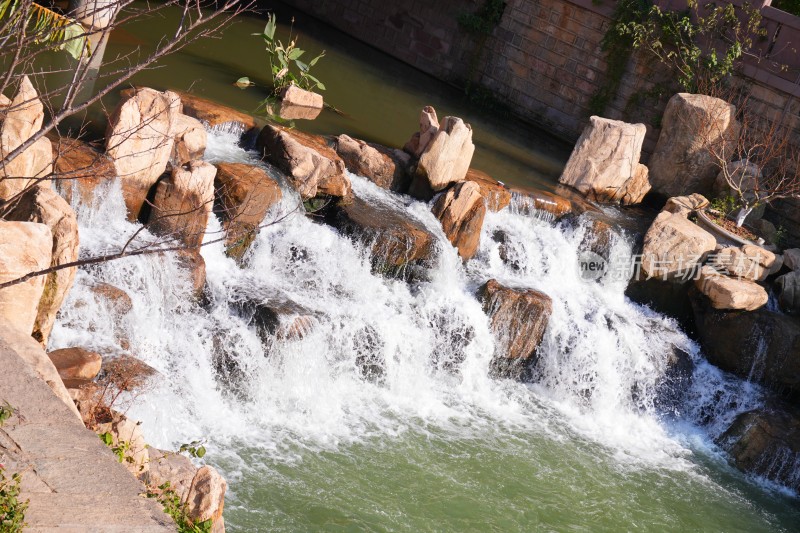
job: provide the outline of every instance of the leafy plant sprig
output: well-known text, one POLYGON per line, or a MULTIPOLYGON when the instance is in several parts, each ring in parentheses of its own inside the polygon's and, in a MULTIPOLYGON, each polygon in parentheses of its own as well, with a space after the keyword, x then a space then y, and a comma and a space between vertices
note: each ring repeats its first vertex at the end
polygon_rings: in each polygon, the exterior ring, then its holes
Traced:
POLYGON ((310 71, 325 54, 324 51, 306 63, 300 59, 306 52, 297 47, 297 38, 292 36, 291 29, 288 44, 284 45, 282 41, 275 38, 277 26, 277 21, 274 14, 270 14, 263 33, 253 35, 261 35, 266 45, 270 66, 270 71, 273 82, 274 93, 276 94, 293 83, 303 89, 312 91, 316 89, 325 90, 325 86, 322 82, 312 75, 310 71))
POLYGON ((28 500, 21 500, 19 497, 20 493, 21 475, 18 473, 13 474, 10 478, 5 477, 4 466, 0 463, 0 530, 4 533, 14 533, 21 532, 25 526, 24 518, 29 502, 28 500))
POLYGON ((210 533, 214 522, 210 519, 200 522, 192 522, 188 515, 186 508, 186 503, 181 501, 180 497, 167 481, 158 487, 158 490, 149 489, 147 492, 147 498, 156 498, 162 506, 164 510, 174 521, 178 528, 179 533, 210 533))

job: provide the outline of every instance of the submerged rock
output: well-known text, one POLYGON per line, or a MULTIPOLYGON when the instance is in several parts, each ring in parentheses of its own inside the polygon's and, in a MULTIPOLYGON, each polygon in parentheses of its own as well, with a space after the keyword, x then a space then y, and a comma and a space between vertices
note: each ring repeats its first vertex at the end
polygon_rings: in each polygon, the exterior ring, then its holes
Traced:
POLYGON ((336 138, 334 145, 336 152, 343 160, 347 170, 355 174, 365 177, 380 187, 393 192, 404 192, 408 189, 411 177, 409 173, 410 159, 408 154, 400 150, 391 149, 374 143, 368 143, 345 135, 341 135, 336 138))
POLYGON ((196 95, 184 92, 178 92, 182 105, 182 113, 198 120, 212 129, 227 129, 239 133, 242 145, 251 146, 259 132, 258 126, 254 117, 231 108, 196 95))
POLYGON ((740 414, 724 434, 718 439, 718 443, 731 455, 734 465, 743 472, 757 475, 786 486, 796 491, 800 490, 800 413, 796 409, 779 407, 753 410, 740 414))
POLYGON ((349 179, 345 174, 345 164, 339 156, 321 137, 272 125, 266 125, 258 136, 257 145, 264 158, 287 174, 290 182, 304 200, 323 195, 338 197, 348 197, 352 193, 349 179))
POLYGON ((282 199, 282 193, 279 185, 266 170, 257 166, 241 163, 218 163, 215 181, 215 198, 214 212, 220 219, 226 232, 226 253, 234 258, 241 259, 255 238, 257 230, 262 223, 268 211, 282 199))
POLYGON ((698 335, 704 353, 712 364, 742 377, 767 386, 779 394, 797 397, 800 395, 800 318, 789 316, 763 307, 752 312, 721 310, 715 309, 708 298, 695 289, 690 292, 698 335))
POLYGON ((521 214, 530 216, 542 213, 551 215, 554 220, 557 220, 576 211, 571 200, 558 194, 531 188, 523 189, 515 187, 510 189, 511 195, 511 209, 521 214))
POLYGON ((492 371, 500 376, 518 379, 525 379, 536 360, 536 352, 546 330, 552 309, 552 301, 546 294, 530 289, 522 290, 507 288, 494 280, 490 280, 479 289, 479 296, 483 303, 484 310, 489 317, 492 331, 496 341, 494 358, 492 362, 492 371))
POLYGON ((664 112, 661 131, 655 150, 649 162, 650 174, 650 182, 655 192, 665 196, 677 196, 695 193, 706 195, 711 194, 718 167, 707 147, 712 143, 733 142, 738 135, 739 126, 735 119, 736 107, 723 100, 709 96, 696 94, 680 93, 673 96, 668 103, 664 112))
POLYGON ((445 234, 450 242, 456 247, 460 256, 465 260, 472 258, 478 250, 482 226, 486 211, 486 207, 483 198, 480 193, 480 188, 475 182, 463 181, 455 184, 437 199, 432 209, 433 213, 440 221, 445 234))
POLYGON ((624 122, 593 116, 577 142, 564 170, 559 180, 560 183, 573 187, 591 198, 601 202, 621 203, 627 205, 639 203, 650 189, 647 168, 639 163, 642 146, 647 128, 642 124, 629 124, 624 122))
POLYGON ((55 140, 53 144, 54 169, 57 189, 70 205, 77 196, 83 204, 91 205, 95 198, 94 190, 99 186, 108 183, 116 177, 116 170, 110 158, 87 143, 74 139, 63 137, 55 140))
POLYGON ((331 219, 332 224, 345 234, 356 238, 370 248, 374 270, 404 277, 412 273, 405 267, 430 260, 434 256, 436 239, 423 225, 404 213, 387 206, 369 203, 358 197, 354 197, 352 202, 339 206, 335 214, 331 219))
POLYGON ((133 307, 133 302, 127 292, 113 285, 102 282, 96 282, 88 288, 96 296, 109 302, 114 309, 121 315, 125 314, 131 311, 133 307))

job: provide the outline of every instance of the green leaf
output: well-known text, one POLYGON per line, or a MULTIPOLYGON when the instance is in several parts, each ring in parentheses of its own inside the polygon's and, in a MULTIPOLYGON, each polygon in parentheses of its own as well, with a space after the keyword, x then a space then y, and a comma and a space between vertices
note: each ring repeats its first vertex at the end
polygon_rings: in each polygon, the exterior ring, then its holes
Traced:
POLYGON ((288 54, 288 59, 291 60, 296 60, 300 58, 305 52, 304 50, 297 48, 293 48, 288 54))
POLYGON ((73 23, 63 27, 63 38, 64 42, 60 48, 70 54, 75 59, 81 59, 85 52, 88 56, 89 51, 84 29, 82 25, 77 23, 73 23))
POLYGON ((263 34, 264 38, 271 42, 274 38, 274 35, 277 27, 276 18, 274 14, 270 14, 263 34))
POLYGON ((202 458, 206 453, 206 450, 204 446, 200 446, 196 451, 196 455, 198 458, 202 458))
POLYGON ((106 432, 104 433, 99 435, 99 437, 103 443, 107 445, 107 446, 111 446, 113 443, 113 438, 110 432, 106 432))
POLYGON ((297 60, 295 62, 298 67, 301 71, 305 73, 309 71, 309 66, 301 61, 297 60))
POLYGON ((318 61, 320 59, 325 56, 325 51, 322 52, 322 53, 310 61, 308 65, 310 66, 308 67, 313 67, 318 61))
POLYGON ((250 81, 248 77, 240 77, 235 83, 236 86, 243 89, 255 84, 250 81))

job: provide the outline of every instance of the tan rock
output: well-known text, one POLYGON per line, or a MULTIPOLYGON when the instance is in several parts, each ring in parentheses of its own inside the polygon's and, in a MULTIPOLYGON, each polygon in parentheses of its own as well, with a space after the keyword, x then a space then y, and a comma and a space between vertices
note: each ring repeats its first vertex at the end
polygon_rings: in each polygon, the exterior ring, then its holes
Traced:
POLYGON ((147 385, 148 381, 158 375, 157 371, 149 365, 137 358, 126 354, 122 354, 114 357, 104 358, 102 367, 102 371, 98 379, 101 384, 112 383, 125 383, 130 390, 135 390, 140 389, 147 385))
POLYGON ((730 278, 721 274, 709 266, 703 266, 700 271, 700 275, 695 282, 696 287, 709 298, 712 306, 716 309, 743 310, 752 311, 765 305, 768 300, 768 294, 764 288, 750 280, 730 278))
POLYGON ((207 145, 207 133, 204 127, 200 121, 196 119, 183 114, 177 114, 174 124, 174 144, 171 161, 174 166, 182 166, 192 161, 202 159, 207 145))
POLYGON ((74 199, 79 198, 82 204, 91 205, 95 198, 94 191, 100 185, 108 183, 116 177, 116 170, 112 161, 108 157, 85 142, 65 137, 55 139, 52 145, 54 162, 55 181, 57 189, 68 203, 72 204, 74 199))
POLYGON ((758 246, 748 244, 739 248, 733 247, 723 248, 710 256, 710 265, 719 271, 734 277, 746 279, 753 281, 763 281, 770 275, 778 260, 772 252, 758 246))
POLYGON ((120 314, 125 314, 131 311, 133 307, 133 302, 127 292, 111 284, 101 282, 97 282, 90 287, 91 292, 101 299, 108 301, 115 310, 120 314))
POLYGON ((418 159, 429 145, 438 131, 439 127, 439 121, 435 109, 431 106, 425 106, 421 112, 419 122, 419 131, 414 133, 412 137, 403 147, 404 151, 418 159))
POLYGON ((448 239, 458 250, 459 255, 465 260, 472 258, 478 250, 481 230, 486 211, 486 207, 478 184, 470 181, 463 181, 455 184, 438 198, 432 209, 434 215, 440 220, 443 229, 448 239))
POLYGON ((133 421, 121 413, 111 410, 110 419, 98 424, 94 429, 96 433, 102 437, 105 433, 111 436, 111 447, 117 449, 122 456, 120 460, 133 475, 137 477, 145 475, 149 469, 149 454, 147 445, 140 427, 140 422, 133 421))
MULTIPOLYGON (((27 331, 19 329, 2 315, 3 310, 0 303, 0 339, 5 343, 11 346, 17 354, 21 357, 40 379, 46 383, 53 392, 80 421, 81 416, 63 383, 55 367, 39 343, 31 337, 27 331)), ((2 261, 3 254, 0 252, 0 261, 2 261)), ((0 298, 2 298, 2 293, 5 289, 0 291, 0 298)))
POLYGON ((100 354, 78 347, 71 347, 52 351, 48 353, 48 356, 53 363, 57 370, 59 375, 67 388, 76 388, 85 383, 94 379, 101 370, 102 360, 100 354))
POLYGON ((341 135, 335 139, 334 147, 337 153, 343 159, 346 169, 355 174, 365 177, 380 187, 395 192, 405 192, 411 179, 408 170, 410 163, 410 156, 403 151, 391 149, 352 138, 346 135, 341 135))
MULTIPOLYGON (((42 126, 44 114, 42 104, 34 87, 26 75, 21 81, 17 93, 4 114, 3 124, 0 128, 0 159, 5 157, 35 134, 42 126)), ((33 183, 33 178, 49 176, 52 172, 52 150, 50 140, 41 137, 34 143, 0 169, 0 199, 8 199, 23 191, 33 183)))
POLYGON ((495 352, 492 364, 493 370, 503 376, 521 378, 535 361, 537 349, 541 342, 548 324, 552 308, 552 301, 546 294, 531 289, 519 290, 506 287, 494 280, 489 280, 479 291, 484 310, 489 317, 492 331, 495 338, 495 352))
POLYGON ((232 257, 241 258, 255 238, 257 228, 263 223, 268 211, 282 200, 282 193, 278 182, 263 168, 242 163, 218 163, 215 181, 215 190, 216 194, 215 211, 221 221, 226 232, 226 252, 232 257))
POLYGON ((526 215, 535 215, 541 213, 545 213, 557 219, 574 211, 574 205, 572 201, 558 194, 531 188, 521 188, 515 187, 511 188, 512 200, 510 209, 518 213, 526 215))
POLYGON ((645 235, 641 264, 644 272, 649 277, 654 277, 670 280, 684 278, 706 259, 709 253, 716 249, 716 239, 709 233, 690 221, 680 213, 672 213, 664 211, 657 216, 645 235))
POLYGON ((292 84, 282 91, 281 96, 281 105, 279 109, 279 116, 284 119, 289 120, 303 119, 308 120, 313 120, 319 115, 323 108, 323 98, 320 94, 302 89, 296 85, 292 84))
POLYGON ((189 247, 198 247, 202 242, 209 216, 212 210, 214 197, 214 180, 216 173, 216 167, 203 161, 193 161, 185 167, 175 167, 169 177, 160 181, 157 186, 148 223, 153 231, 170 238, 178 239, 189 247))
POLYGON ((464 180, 476 183, 480 188, 480 193, 488 209, 495 212, 500 211, 505 208, 510 204, 512 195, 510 189, 484 172, 470 167, 464 180))
POLYGON ((225 493, 227 489, 227 484, 223 477, 211 466, 205 465, 198 470, 191 483, 191 487, 187 499, 187 515, 193 522, 202 522, 210 519, 215 522, 222 519, 225 493))
POLYGON ((192 295, 197 299, 202 298, 206 283, 206 266, 205 261, 198 249, 189 249, 185 250, 180 250, 176 252, 179 261, 181 265, 188 273, 192 289, 192 295))
POLYGON ((778 277, 775 281, 774 288, 781 310, 787 313, 794 314, 800 313, 800 271, 793 271, 778 277))
POLYGON ((704 208, 709 205, 709 201, 703 196, 694 192, 693 194, 686 196, 672 197, 668 199, 662 210, 672 213, 678 213, 687 217, 693 212, 704 208))
POLYGON ((703 95, 680 93, 671 98, 665 110, 660 135, 654 152, 649 162, 650 174, 650 182, 655 192, 665 196, 679 196, 697 192, 708 196, 712 191, 714 180, 718 169, 714 159, 708 151, 709 146, 732 141, 738 136, 739 126, 735 121, 736 108, 723 100, 703 95))
POLYGON ((106 152, 112 160, 121 182, 129 217, 132 221, 138 217, 150 189, 164 172, 173 149, 176 117, 180 114, 181 101, 177 94, 168 91, 163 93, 148 88, 136 89, 130 96, 124 98, 110 118, 106 134, 106 152))
POLYGON ((431 141, 422 153, 419 160, 416 173, 421 178, 425 178, 434 191, 441 191, 450 184, 464 179, 469 168, 475 148, 472 142, 472 127, 456 117, 444 117, 431 141))
POLYGON ((571 186, 597 201, 630 204, 639 203, 650 189, 647 173, 647 168, 639 164, 642 146, 647 128, 642 124, 629 124, 624 122, 593 116, 575 146, 568 162, 559 180, 562 184, 571 186))
POLYGON ((172 452, 149 447, 149 469, 145 481, 148 487, 159 487, 168 482, 169 486, 182 501, 186 501, 191 484, 198 470, 187 456, 172 452))
POLYGON ((320 137, 276 126, 268 125, 259 134, 257 144, 264 158, 288 174, 289 181, 303 199, 310 199, 321 193, 340 197, 349 196, 351 189, 349 181, 345 174, 345 164, 332 148, 320 137))
MULTIPOLYGON (((17 205, 7 218, 22 222, 32 222, 44 224, 50 228, 52 237, 52 245, 51 266, 59 266, 77 261, 79 254, 79 239, 77 217, 67 202, 53 190, 49 188, 36 187, 31 189, 24 194, 17 205)), ((39 303, 36 320, 31 334, 44 345, 46 345, 57 314, 73 283, 78 267, 70 267, 53 272, 46 277, 45 288, 39 303)))
MULTIPOLYGON (((31 272, 39 271, 49 267, 52 259, 53 238, 50 229, 45 224, 0 221, 0 283, 11 281, 22 277, 31 272)), ((37 318, 38 308, 47 278, 43 276, 35 276, 27 281, 0 290, 0 318, 10 326, 27 335, 31 335, 37 318)))

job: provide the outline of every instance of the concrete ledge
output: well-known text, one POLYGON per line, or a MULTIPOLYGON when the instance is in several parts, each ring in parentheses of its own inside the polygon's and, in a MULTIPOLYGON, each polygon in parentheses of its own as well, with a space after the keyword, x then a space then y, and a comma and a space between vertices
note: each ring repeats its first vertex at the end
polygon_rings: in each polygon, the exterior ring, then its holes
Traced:
POLYGON ((160 532, 175 531, 175 525, 156 501, 143 496, 144 488, 127 470, 93 432, 85 428, 69 408, 20 356, 13 340, 7 335, 0 339, 0 403, 7 402, 17 411, 0 429, 0 462, 5 464, 7 474, 22 472, 22 497, 31 501, 25 515, 26 531, 44 532, 57 530, 61 532, 160 532))

